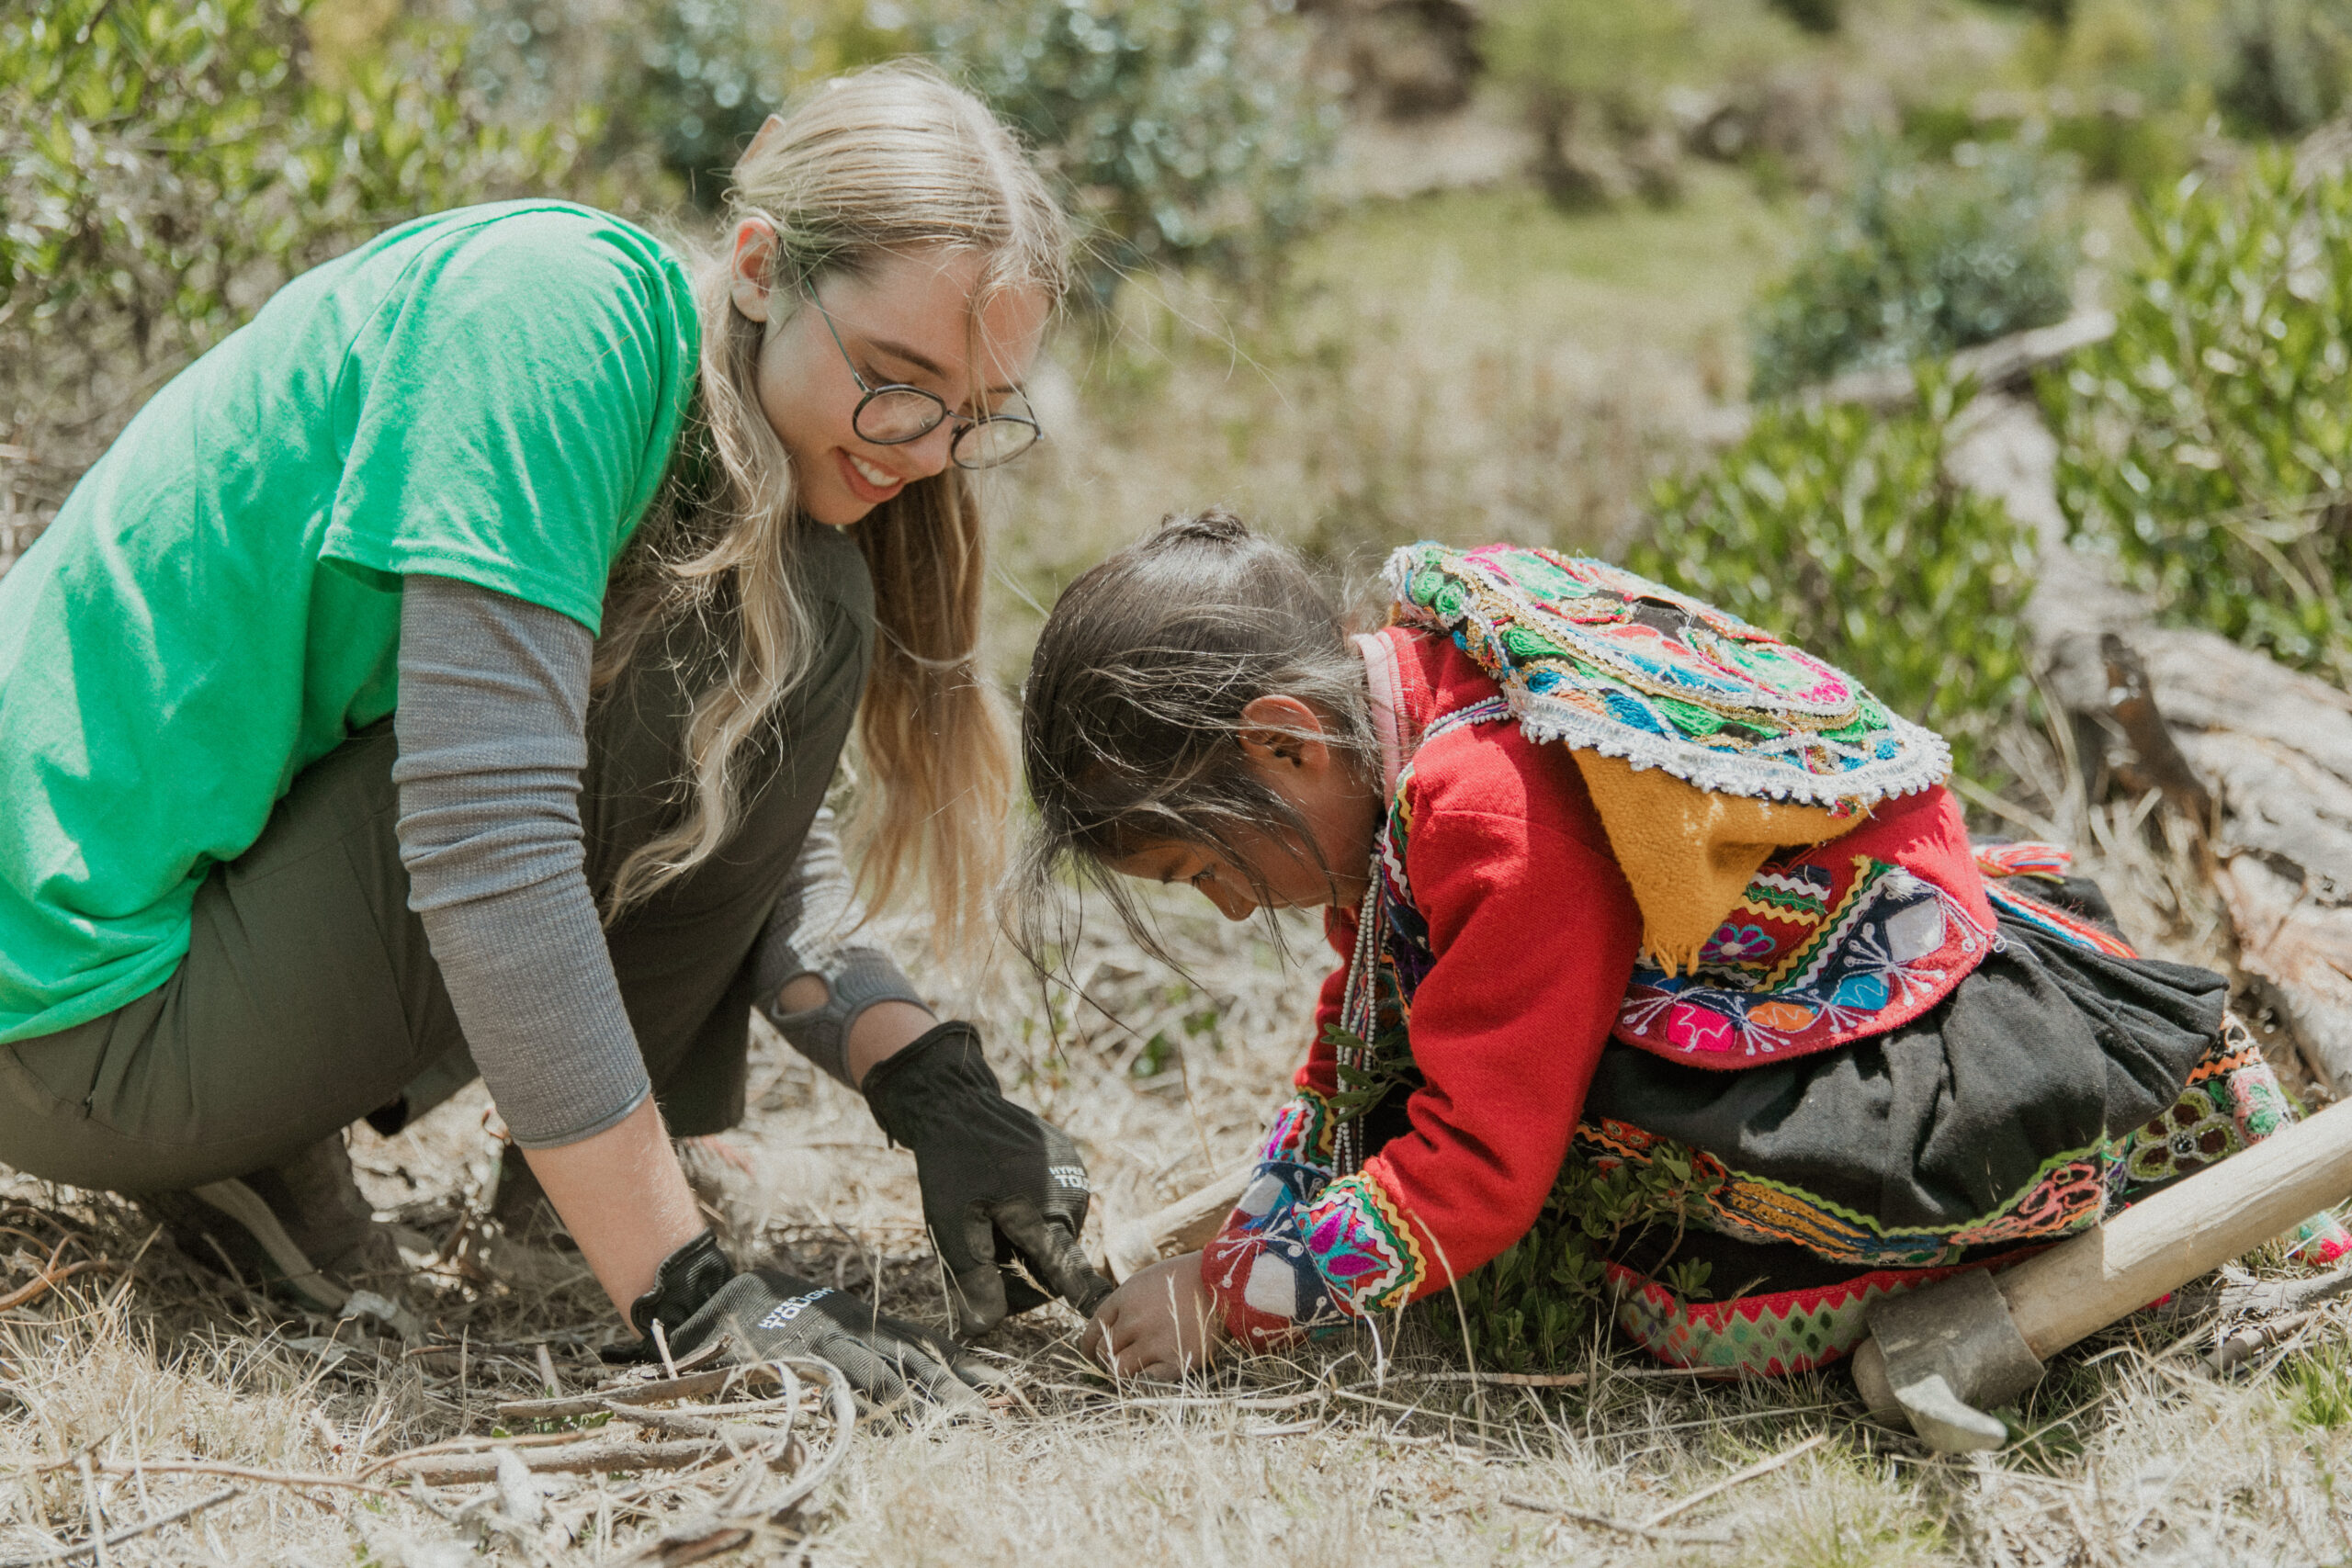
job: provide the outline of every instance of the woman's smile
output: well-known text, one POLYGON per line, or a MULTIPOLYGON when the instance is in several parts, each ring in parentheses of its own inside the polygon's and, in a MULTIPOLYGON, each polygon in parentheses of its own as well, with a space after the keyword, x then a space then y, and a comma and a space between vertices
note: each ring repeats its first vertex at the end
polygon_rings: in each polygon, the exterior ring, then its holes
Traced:
POLYGON ((908 480, 842 448, 836 448, 835 452, 851 492, 868 504, 878 504, 893 498, 908 480))

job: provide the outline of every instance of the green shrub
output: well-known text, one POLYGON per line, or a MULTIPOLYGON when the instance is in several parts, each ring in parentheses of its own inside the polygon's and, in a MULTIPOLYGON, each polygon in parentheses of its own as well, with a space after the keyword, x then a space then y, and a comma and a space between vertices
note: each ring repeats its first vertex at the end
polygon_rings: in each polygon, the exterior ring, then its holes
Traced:
POLYGON ((2352 0, 2233 0, 2224 20, 2224 58, 2229 62, 2218 93, 2222 107, 2244 126, 2257 132, 2291 137, 2308 131, 2338 114, 2352 96, 2352 0))
POLYGON ((2352 676, 2352 175, 2299 186, 2290 160, 2280 154, 2261 162, 2235 191, 2188 181, 2143 206, 2143 255, 2121 300, 2116 336, 2042 381, 2043 401, 2061 439, 2060 501, 2077 535, 2116 553, 2139 584, 2155 591, 2173 618, 2208 626, 2295 665, 2352 676))
POLYGON ((1337 128, 1337 105, 1306 70, 1303 26, 1257 0, 917 0, 882 6, 841 0, 786 6, 779 0, 669 0, 656 10, 635 81, 621 93, 628 118, 705 201, 716 201, 722 172, 767 114, 799 87, 842 68, 911 52, 932 56, 1014 124, 1064 184, 1098 238, 1098 282, 1106 288, 1117 270, 1141 263, 1210 264, 1238 274, 1253 270, 1312 218, 1314 176, 1329 157, 1337 128))
POLYGON ((1894 710, 1930 726, 1951 739, 1959 773, 1996 783, 1988 740, 2003 721, 2019 712, 2030 684, 2018 613, 2031 589, 2034 539, 1999 503, 1958 489, 1942 472, 1949 423, 1960 389, 1923 374, 1919 410, 1893 415, 1854 405, 1764 408, 1747 436, 1706 469, 1673 478, 1658 488, 1653 533, 1632 555, 1631 566, 1786 637, 1851 672, 1894 710))
MULTIPOLYGON (((1698 1171, 1687 1148, 1667 1143, 1654 1149, 1648 1164, 1617 1163, 1604 1172, 1581 1156, 1571 1154, 1532 1230, 1493 1260, 1462 1279, 1453 1292, 1430 1298, 1427 1319, 1442 1340, 1463 1349, 1481 1370, 1520 1371, 1556 1367, 1569 1359, 1589 1339, 1596 1309, 1605 1298, 1604 1260, 1645 1238, 1669 1243, 1692 1224, 1716 1182, 1698 1171)), ((1706 1299, 1708 1265, 1669 1262, 1658 1271, 1668 1286, 1690 1301, 1706 1299)))
POLYGON ((1753 394, 1770 398, 1855 368, 1900 367, 2064 317, 2079 249, 2070 209, 2072 166, 2066 162, 2020 145, 1962 143, 1968 164, 1913 162, 1884 146, 1872 151, 1840 214, 1785 277, 1763 294, 1754 314, 1753 394))
POLYGON ((1337 102, 1314 85, 1305 66, 1306 30, 1264 0, 974 0, 932 26, 931 49, 966 73, 974 87, 1045 153, 1113 246, 1106 261, 1117 267, 1160 262, 1207 263, 1237 274, 1261 265, 1315 215, 1314 177, 1330 154, 1338 125, 1337 102))
MULTIPOLYGON (((914 14, 897 6, 844 0, 664 0, 642 11, 641 35, 610 88, 618 105, 621 137, 649 143, 665 168, 684 181, 692 200, 708 209, 723 197, 725 175, 765 118, 802 88, 838 72, 921 51, 914 14)), ((521 19, 532 9, 531 0, 507 0, 521 19)))
POLYGON ((0 14, 0 424, 24 435, 68 418, 102 441, 153 377, 234 326, 284 279, 397 220, 476 199, 552 186, 572 166, 578 126, 518 132, 491 125, 458 83, 463 41, 454 35, 403 31, 331 86, 311 76, 304 25, 311 0, 218 0, 194 6, 58 0, 0 14), (63 407, 93 397, 119 397, 122 406, 63 407))

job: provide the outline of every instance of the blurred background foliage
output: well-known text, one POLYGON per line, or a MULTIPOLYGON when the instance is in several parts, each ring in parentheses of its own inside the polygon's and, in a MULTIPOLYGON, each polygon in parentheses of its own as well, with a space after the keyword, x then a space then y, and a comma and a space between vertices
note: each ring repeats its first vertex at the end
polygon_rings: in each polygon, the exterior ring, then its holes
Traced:
POLYGON ((1057 584, 1167 510, 1227 500, 1358 581, 1408 537, 1510 538, 1614 554, 1815 645, 1955 737, 1966 766, 1998 780, 1988 738, 2027 721, 2017 618, 2031 553, 2013 522, 1941 481, 1955 392, 1939 372, 1918 410, 1888 419, 1816 406, 1808 390, 1849 370, 1898 368, 2102 305, 2121 316, 2116 339, 2042 381, 2072 528, 2163 593, 2171 612, 2342 678, 2346 654, 2344 277, 2352 0, 59 0, 0 17, 0 560, 22 545, 142 397, 300 268, 415 212, 514 194, 553 193, 613 208, 680 237, 707 228, 730 160, 768 112, 830 73, 910 53, 937 60, 1017 125, 1090 226, 1092 288, 1063 324, 1032 389, 1056 439, 994 481, 1007 517, 996 659, 1010 672, 1057 584))
POLYGON ((305 28, 311 7, 287 0, 209 0, 196 6, 60 0, 0 14, 0 412, 17 429, 107 436, 145 389, 243 318, 286 279, 391 222, 428 210, 504 194, 570 187, 594 117, 590 107, 529 127, 493 121, 461 82, 466 37, 426 21, 389 18, 370 50, 317 70, 305 28))
POLYGON ((1900 367, 2065 318, 2081 254, 2072 160, 2026 144, 1961 142, 1944 158, 1920 157, 1896 141, 1875 141, 1865 151, 1838 213, 1785 276, 1765 288, 1754 310, 1752 395, 1779 396, 1850 370, 1900 367))
POLYGON ((719 198, 726 168, 763 119, 809 83, 846 68, 915 53, 942 60, 1024 135, 1093 231, 1096 284, 1106 296, 1121 273, 1141 265, 1213 265, 1236 277, 1272 257, 1313 216, 1312 176, 1328 152, 1338 115, 1303 70, 1306 31, 1260 0, 1138 0, 1113 6, 1060 0, 680 0, 658 9, 634 58, 617 61, 606 88, 619 128, 658 147, 662 164, 704 206, 719 198))

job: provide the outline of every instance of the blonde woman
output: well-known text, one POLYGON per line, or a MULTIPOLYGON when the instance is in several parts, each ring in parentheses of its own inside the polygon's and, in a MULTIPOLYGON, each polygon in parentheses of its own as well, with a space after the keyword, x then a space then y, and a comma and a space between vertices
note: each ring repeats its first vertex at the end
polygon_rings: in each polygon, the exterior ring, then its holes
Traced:
POLYGON ((731 1327, 759 1354, 824 1354, 882 1397, 910 1384, 967 1405, 974 1365, 948 1343, 810 1283, 733 1268, 704 1226, 670 1139, 726 1128, 742 1114, 749 1012, 760 1007, 916 1155, 927 1214, 969 1332, 1037 1301, 1010 1262, 1086 1310, 1107 1288, 1078 1254, 1086 1179, 1068 1139, 1003 1098, 968 1024, 938 1021, 884 955, 840 942, 854 919, 821 802, 854 720, 862 735, 865 822, 850 824, 876 897, 922 886, 948 940, 971 929, 993 865, 1010 768, 1001 720, 974 665, 984 542, 969 473, 1020 456, 1039 434, 1018 389, 1068 276, 1069 228, 1029 162, 984 107, 933 73, 901 65, 835 81, 765 128, 734 171, 732 232, 694 276, 671 249, 616 218, 562 203, 508 203, 421 219, 298 279, 147 404, 0 590, 0 1160, 45 1178, 140 1195, 183 1243, 323 1303, 401 1262, 353 1186, 341 1131, 357 1118, 397 1127, 480 1070, 535 1180, 628 1325, 678 1350, 731 1327))

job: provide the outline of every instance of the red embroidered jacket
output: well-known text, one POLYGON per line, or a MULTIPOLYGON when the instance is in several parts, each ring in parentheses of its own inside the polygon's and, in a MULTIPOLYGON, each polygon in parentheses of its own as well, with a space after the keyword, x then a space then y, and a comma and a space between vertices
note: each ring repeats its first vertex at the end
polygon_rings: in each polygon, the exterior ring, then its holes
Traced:
MULTIPOLYGON (((1880 804, 1866 822, 1829 844, 1771 862, 1690 976, 1637 966, 1641 919, 1575 762, 1563 746, 1531 741, 1496 707, 1497 687, 1449 638, 1391 627, 1408 750, 1389 811, 1389 954, 1413 1065, 1424 1081, 1405 1104, 1409 1128, 1368 1157, 1361 1173, 1333 1180, 1329 1101, 1337 1089, 1335 1055, 1322 1035, 1339 1018, 1345 964, 1323 984, 1313 1047, 1266 1139, 1256 1176, 1203 1263, 1231 1332, 1260 1346, 1419 1297, 1487 1262, 1531 1228, 1557 1175, 1603 1046, 1611 1038, 1699 1066, 1738 1067, 1775 1055, 1801 1055, 1895 1027, 1944 996, 1988 948, 1994 925, 1957 807, 1942 787, 1880 804), (1487 722, 1444 721, 1485 703, 1487 722)), ((1330 910, 1326 933, 1342 959, 1354 949, 1355 911, 1330 910)))

